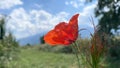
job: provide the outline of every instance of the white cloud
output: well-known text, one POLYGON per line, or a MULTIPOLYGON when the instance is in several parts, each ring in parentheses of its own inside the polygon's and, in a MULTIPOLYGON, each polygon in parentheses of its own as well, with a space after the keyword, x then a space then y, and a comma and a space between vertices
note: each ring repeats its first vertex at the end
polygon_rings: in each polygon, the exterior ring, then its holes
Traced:
POLYGON ((68 16, 68 13, 64 12, 61 12, 55 15, 53 15, 48 12, 44 10, 31 10, 30 12, 26 12, 23 8, 20 8, 13 10, 14 11, 10 14, 11 18, 7 23, 7 28, 8 30, 13 32, 13 33, 17 39, 22 38, 33 35, 39 33, 43 33, 41 32, 47 31, 51 29, 57 24, 61 21, 66 21, 66 17, 68 16))
MULTIPOLYGON (((53 15, 50 13, 44 10, 36 10, 34 9, 28 12, 25 9, 21 8, 17 8, 19 9, 14 9, 11 14, 10 13, 11 18, 8 22, 7 25, 7 29, 13 32, 13 33, 17 39, 23 38, 29 36, 34 35, 38 33, 42 33, 52 29, 55 25, 62 21, 67 21, 66 18, 68 17, 69 13, 63 12, 61 12, 55 15, 53 15)), ((79 20, 79 24, 80 28, 87 28, 89 25, 89 27, 93 27, 89 20, 90 16, 94 16, 94 12, 93 12, 96 5, 96 3, 94 3, 90 5, 84 6, 83 11, 79 12, 80 13, 79 20)), ((95 25, 96 23, 96 18, 95 20, 95 25)))
POLYGON ((14 6, 18 5, 22 5, 24 3, 20 0, 0 0, 0 9, 8 9, 14 6))
POLYGON ((38 8, 42 8, 42 5, 35 3, 34 6, 38 8))
POLYGON ((80 16, 79 19, 80 25, 79 23, 80 26, 85 25, 90 27, 94 27, 93 26, 90 20, 91 18, 91 16, 94 20, 95 25, 97 25, 98 24, 97 19, 93 16, 95 16, 94 13, 94 9, 97 5, 97 2, 95 2, 91 4, 90 5, 84 6, 83 10, 80 12, 80 16))
MULTIPOLYGON (((60 13, 54 15, 44 10, 38 10, 32 9, 32 10, 28 12, 23 8, 18 8, 16 9, 15 9, 11 12, 9 16, 11 16, 11 17, 7 23, 7 28, 8 30, 13 32, 14 36, 18 39, 33 35, 36 35, 34 34, 45 32, 52 29, 55 25, 62 21, 67 21, 66 18, 68 17, 69 13, 64 12, 60 12, 60 13)), ((84 6, 83 11, 79 12, 80 13, 79 20, 79 24, 80 28, 83 28, 83 26, 85 29, 87 26, 91 27, 92 27, 92 26, 89 19, 91 17, 89 16, 94 16, 94 15, 93 11, 96 5, 96 3, 96 2, 89 5, 84 6), (86 26, 86 27, 84 27, 85 26, 86 26)), ((76 9, 78 7, 80 7, 80 3, 79 5, 77 3, 79 2, 75 2, 76 5, 76 9)), ((69 5, 74 3, 74 2, 72 3, 73 2, 69 3, 71 2, 66 2, 66 5, 69 5)), ((81 0, 77 0, 80 2, 81 2, 81 4, 85 1, 81 0)), ((41 6, 39 5, 35 4, 37 5, 35 6, 41 6)), ((96 19, 95 22, 96 24, 96 19)))
POLYGON ((66 1, 65 3, 66 5, 70 5, 74 7, 74 8, 78 8, 82 6, 84 6, 85 0, 72 0, 70 1, 66 1))

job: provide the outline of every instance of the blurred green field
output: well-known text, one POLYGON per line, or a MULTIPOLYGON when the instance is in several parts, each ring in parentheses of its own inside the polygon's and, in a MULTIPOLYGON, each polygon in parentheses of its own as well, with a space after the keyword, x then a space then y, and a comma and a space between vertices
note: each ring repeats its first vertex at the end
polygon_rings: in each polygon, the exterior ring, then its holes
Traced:
POLYGON ((11 68, 77 68, 77 62, 75 56, 72 54, 58 53, 46 52, 40 51, 36 48, 35 47, 31 48, 22 48, 18 58, 18 60, 13 61, 12 60, 8 66, 11 68))
MULTIPOLYGON (((5 65, 9 68, 78 68, 77 60, 74 54, 67 52, 66 51, 66 50, 64 50, 61 46, 53 47, 50 46, 45 44, 46 45, 42 44, 44 45, 33 45, 35 46, 29 45, 23 46, 21 47, 20 45, 20 51, 17 56, 18 56, 18 58, 14 60, 13 60, 8 64, 5 65)), ((118 46, 112 46, 110 50, 109 48, 110 51, 106 52, 104 56, 103 58, 102 56, 101 60, 102 60, 100 64, 102 67, 100 68, 120 68, 120 46, 118 44, 120 43, 118 42, 119 43, 115 43, 113 44, 118 46)), ((82 43, 80 44, 83 45, 81 49, 81 52, 84 52, 84 49, 88 49, 85 47, 89 47, 85 44, 88 44, 88 41, 84 40, 82 40, 78 43, 82 43)), ((91 67, 87 67, 89 66, 81 60, 83 59, 80 59, 81 66, 79 67, 84 68, 89 68, 91 67)), ((68 51, 70 51, 69 48, 67 48, 64 46, 62 46, 66 48, 65 49, 68 49, 68 51)))

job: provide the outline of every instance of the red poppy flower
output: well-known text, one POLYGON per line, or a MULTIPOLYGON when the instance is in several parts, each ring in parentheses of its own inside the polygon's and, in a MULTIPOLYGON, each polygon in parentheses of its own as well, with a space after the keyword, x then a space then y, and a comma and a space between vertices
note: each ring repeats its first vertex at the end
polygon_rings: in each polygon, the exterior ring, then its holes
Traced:
POLYGON ((45 42, 51 45, 58 45, 56 44, 68 45, 74 42, 75 42, 76 38, 77 40, 78 34, 78 22, 77 17, 78 19, 79 14, 74 15, 70 20, 69 23, 64 22, 60 22, 59 24, 55 26, 55 28, 47 33, 44 37, 45 42))

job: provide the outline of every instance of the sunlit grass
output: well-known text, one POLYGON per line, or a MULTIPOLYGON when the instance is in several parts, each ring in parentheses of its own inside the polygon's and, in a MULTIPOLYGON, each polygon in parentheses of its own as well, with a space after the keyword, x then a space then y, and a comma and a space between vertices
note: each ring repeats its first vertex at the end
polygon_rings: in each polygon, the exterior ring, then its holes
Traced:
POLYGON ((72 54, 57 53, 45 52, 37 50, 34 48, 28 48, 26 49, 21 49, 21 53, 19 55, 19 60, 13 61, 9 64, 9 67, 12 68, 77 68, 77 62, 75 56, 72 54))
MULTIPOLYGON (((74 54, 72 54, 58 53, 43 51, 39 50, 40 45, 38 46, 29 46, 25 48, 23 48, 22 46, 21 51, 18 56, 19 56, 17 60, 11 61, 9 65, 8 63, 7 66, 10 68, 78 68, 77 60, 74 54)), ((106 56, 107 57, 100 60, 104 60, 100 63, 102 66, 102 68, 119 68, 120 64, 120 62, 119 64, 120 60, 114 59, 111 58, 111 61, 109 58, 106 54, 106 56), (109 59, 109 60, 107 60, 105 59, 107 58, 108 59, 109 59)), ((87 64, 83 62, 83 59, 80 59, 81 68, 89 68, 87 64)))

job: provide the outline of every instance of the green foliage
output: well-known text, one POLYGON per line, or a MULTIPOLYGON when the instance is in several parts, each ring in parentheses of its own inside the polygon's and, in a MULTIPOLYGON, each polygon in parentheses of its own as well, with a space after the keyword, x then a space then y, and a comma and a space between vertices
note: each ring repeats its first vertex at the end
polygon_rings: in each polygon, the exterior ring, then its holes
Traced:
POLYGON ((11 33, 10 32, 8 36, 5 35, 6 30, 5 29, 5 18, 1 18, 3 19, 0 19, 0 68, 7 68, 10 61, 14 59, 16 59, 18 51, 19 51, 18 48, 19 47, 18 42, 17 43, 14 37, 13 37, 11 33), (2 23, 2 24, 1 25, 1 23, 2 23))
POLYGON ((98 24, 100 27, 99 32, 104 32, 108 34, 112 34, 111 30, 114 29, 115 31, 119 29, 120 29, 119 27, 120 25, 120 11, 119 0, 98 0, 98 3, 96 9, 95 7, 95 11, 96 17, 99 17, 99 24, 98 24), (104 11, 107 10, 109 11, 104 11))
POLYGON ((83 38, 79 38, 77 41, 78 45, 79 43, 80 52, 84 53, 84 52, 90 48, 90 39, 86 38, 82 39, 83 38))
POLYGON ((52 46, 45 44, 39 46, 39 50, 42 51, 49 52, 60 53, 63 47, 64 46, 52 46))
POLYGON ((109 65, 108 64, 108 68, 119 68, 120 66, 120 36, 116 36, 118 37, 112 38, 111 43, 110 47, 109 45, 108 53, 106 55, 106 61, 109 65))
POLYGON ((53 47, 46 44, 41 45, 39 46, 39 50, 47 52, 51 52, 53 48, 53 47))
POLYGON ((41 36, 40 39, 40 43, 43 44, 45 43, 44 38, 44 36, 41 36))
POLYGON ((30 46, 32 46, 32 45, 28 43, 28 44, 25 45, 29 47, 30 46))
POLYGON ((67 46, 60 46, 62 45, 58 46, 60 45, 54 46, 52 46, 45 44, 41 45, 39 47, 40 52, 41 51, 49 52, 60 53, 72 53, 72 52, 71 49, 72 51, 71 47, 67 46))
POLYGON ((113 58, 111 59, 120 59, 120 53, 119 55, 120 51, 120 37, 118 38, 112 38, 110 48, 109 46, 109 50, 108 53, 109 51, 109 56, 113 58))
POLYGON ((13 60, 17 59, 17 55, 19 51, 19 46, 17 42, 16 42, 14 38, 13 40, 13 37, 10 33, 9 35, 4 38, 4 39, 0 41, 0 46, 1 44, 0 49, 1 47, 0 52, 0 67, 5 68, 7 67, 7 63, 8 65, 10 61, 13 60))
POLYGON ((3 39, 3 38, 5 34, 5 20, 6 19, 2 18, 0 20, 0 40, 3 39))
MULTIPOLYGON (((73 53, 73 51, 70 44, 70 46, 61 46, 63 45, 51 46, 46 44, 42 44, 44 45, 40 45, 39 48, 38 46, 39 50, 49 52, 62 53, 73 53)), ((78 39, 77 42, 79 46, 77 46, 81 48, 80 49, 81 52, 85 52, 85 50, 87 50, 90 46, 90 39, 78 39)))
POLYGON ((69 46, 65 46, 61 49, 59 51, 63 53, 73 53, 73 51, 71 47, 71 45, 69 46))

